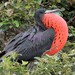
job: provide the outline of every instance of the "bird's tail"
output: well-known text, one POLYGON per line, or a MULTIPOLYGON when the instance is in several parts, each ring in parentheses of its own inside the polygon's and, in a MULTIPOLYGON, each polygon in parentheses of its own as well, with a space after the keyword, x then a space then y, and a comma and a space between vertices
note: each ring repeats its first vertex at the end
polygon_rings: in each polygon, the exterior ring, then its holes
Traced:
POLYGON ((4 52, 3 50, 0 54, 0 58, 6 54, 5 50, 4 52))

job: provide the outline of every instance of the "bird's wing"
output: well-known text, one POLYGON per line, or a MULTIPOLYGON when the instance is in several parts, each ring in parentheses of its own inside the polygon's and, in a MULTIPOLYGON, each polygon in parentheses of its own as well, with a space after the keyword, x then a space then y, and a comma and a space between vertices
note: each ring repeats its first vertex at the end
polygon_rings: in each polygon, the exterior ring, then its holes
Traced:
MULTIPOLYGON (((18 58, 18 60, 31 60, 34 59, 34 57, 40 56, 47 50, 51 47, 51 45, 54 38, 55 31, 53 29, 48 29, 49 30, 43 31, 43 32, 38 32, 38 33, 35 33, 35 35, 32 38, 30 38, 32 36, 32 33, 26 39, 25 38, 21 37, 22 38, 21 41, 19 41, 18 43, 17 42, 15 44, 12 45, 11 43, 13 43, 12 42, 6 46, 4 50, 6 54, 9 54, 9 52, 13 51, 16 52, 16 53, 21 54, 17 57, 18 58), (11 46, 10 46, 11 45, 11 46), (9 48, 10 47, 10 48, 9 48)), ((14 40, 14 42, 16 41, 14 40)))
POLYGON ((50 49, 52 43, 54 38, 55 32, 53 29, 48 29, 48 30, 41 32, 37 33, 32 39, 28 39, 20 44, 20 46, 19 44, 15 50, 17 53, 22 54, 18 56, 18 60, 33 60, 35 56, 36 57, 41 56, 43 53, 49 49, 50 49))
POLYGON ((35 29, 36 28, 32 27, 30 29, 29 28, 27 32, 26 30, 23 34, 23 32, 18 34, 19 35, 16 35, 13 39, 8 42, 3 51, 7 51, 8 52, 14 49, 14 45, 16 48, 16 46, 22 42, 23 42, 23 39, 25 41, 28 37, 28 36, 32 35, 32 34, 35 29))

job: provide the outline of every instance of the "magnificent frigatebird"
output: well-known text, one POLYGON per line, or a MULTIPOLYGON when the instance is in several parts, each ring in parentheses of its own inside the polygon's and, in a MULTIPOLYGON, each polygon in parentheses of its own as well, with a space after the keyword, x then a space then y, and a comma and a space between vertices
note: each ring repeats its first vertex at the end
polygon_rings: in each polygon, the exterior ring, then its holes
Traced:
POLYGON ((8 55, 9 55, 11 51, 18 53, 19 55, 17 56, 17 60, 20 61, 24 60, 27 61, 34 60, 34 57, 39 57, 43 54, 45 53, 46 54, 53 55, 60 51, 64 46, 67 40, 68 34, 68 30, 67 25, 64 19, 58 15, 54 13, 57 11, 60 11, 58 10, 47 10, 46 12, 46 10, 42 8, 43 9, 40 9, 36 11, 35 12, 34 16, 36 23, 36 25, 32 27, 23 33, 21 33, 16 36, 11 40, 8 43, 5 47, 3 51, 0 54, 1 59, 3 57, 1 56, 8 55))

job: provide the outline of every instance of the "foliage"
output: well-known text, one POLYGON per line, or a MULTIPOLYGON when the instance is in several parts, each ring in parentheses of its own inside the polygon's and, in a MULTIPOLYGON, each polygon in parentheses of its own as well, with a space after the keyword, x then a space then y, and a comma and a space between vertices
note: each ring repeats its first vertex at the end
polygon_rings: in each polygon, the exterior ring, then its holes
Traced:
POLYGON ((10 61, 12 57, 13 59, 15 57, 15 53, 10 54, 13 55, 7 58, 4 56, 3 58, 3 62, 0 63, 0 75, 24 75, 25 72, 25 75, 29 75, 29 73, 26 69, 25 64, 26 66, 27 62, 24 62, 22 65, 15 61, 11 62, 13 61, 10 61))
POLYGON ((31 20, 33 19, 33 15, 34 13, 33 12, 37 9, 41 7, 43 7, 49 9, 59 8, 63 11, 65 12, 62 12, 64 16, 64 17, 68 22, 69 20, 69 19, 73 17, 75 14, 75 10, 71 10, 74 9, 74 4, 75 2, 73 1, 68 0, 70 1, 65 0, 67 1, 63 0, 49 0, 48 2, 45 0, 31 0, 33 1, 29 0, 18 0, 20 1, 16 0, 9 0, 9 1, 4 3, 0 3, 0 18, 1 16, 0 21, 0 29, 3 29, 5 31, 9 29, 17 27, 18 28, 19 27, 23 27, 21 28, 28 26, 29 25, 33 25, 34 21, 35 20, 31 20))
POLYGON ((39 1, 36 1, 32 0, 34 1, 28 0, 18 0, 20 1, 16 0, 9 0, 9 2, 3 3, 0 4, 0 18, 1 16, 0 21, 0 28, 6 31, 7 30, 10 28, 17 27, 26 26, 30 24, 32 25, 33 24, 33 20, 32 19, 34 18, 32 18, 34 10, 35 10, 35 8, 39 7, 37 2, 39 1))
POLYGON ((32 68, 31 66, 28 70, 26 65, 29 63, 25 61, 21 62, 23 63, 21 64, 15 61, 12 62, 11 60, 10 62, 11 58, 15 55, 10 54, 13 55, 7 58, 4 56, 3 58, 3 62, 0 63, 0 75, 74 75, 75 73, 75 57, 74 59, 75 53, 74 55, 75 51, 75 50, 71 50, 69 54, 65 53, 59 53, 58 55, 50 56, 46 55, 41 58, 36 57, 37 61, 36 61, 32 64, 30 64, 34 66, 32 68), (30 70, 31 69, 33 70, 30 70))
POLYGON ((75 63, 75 58, 73 57, 72 59, 69 54, 63 53, 58 56, 57 55, 53 56, 49 56, 47 55, 42 58, 39 59, 38 57, 38 60, 41 61, 37 63, 37 68, 34 70, 33 70, 31 75, 74 75, 75 71, 74 72, 75 65, 74 61, 75 63), (60 59, 59 57, 60 55, 60 59))

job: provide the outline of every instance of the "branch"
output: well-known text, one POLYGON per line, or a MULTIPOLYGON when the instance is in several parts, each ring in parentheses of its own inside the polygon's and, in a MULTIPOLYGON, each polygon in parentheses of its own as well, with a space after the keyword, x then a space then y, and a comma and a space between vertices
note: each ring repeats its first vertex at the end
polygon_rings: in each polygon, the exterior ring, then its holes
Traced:
POLYGON ((73 22, 75 19, 75 15, 74 17, 70 19, 67 23, 69 24, 73 22))

